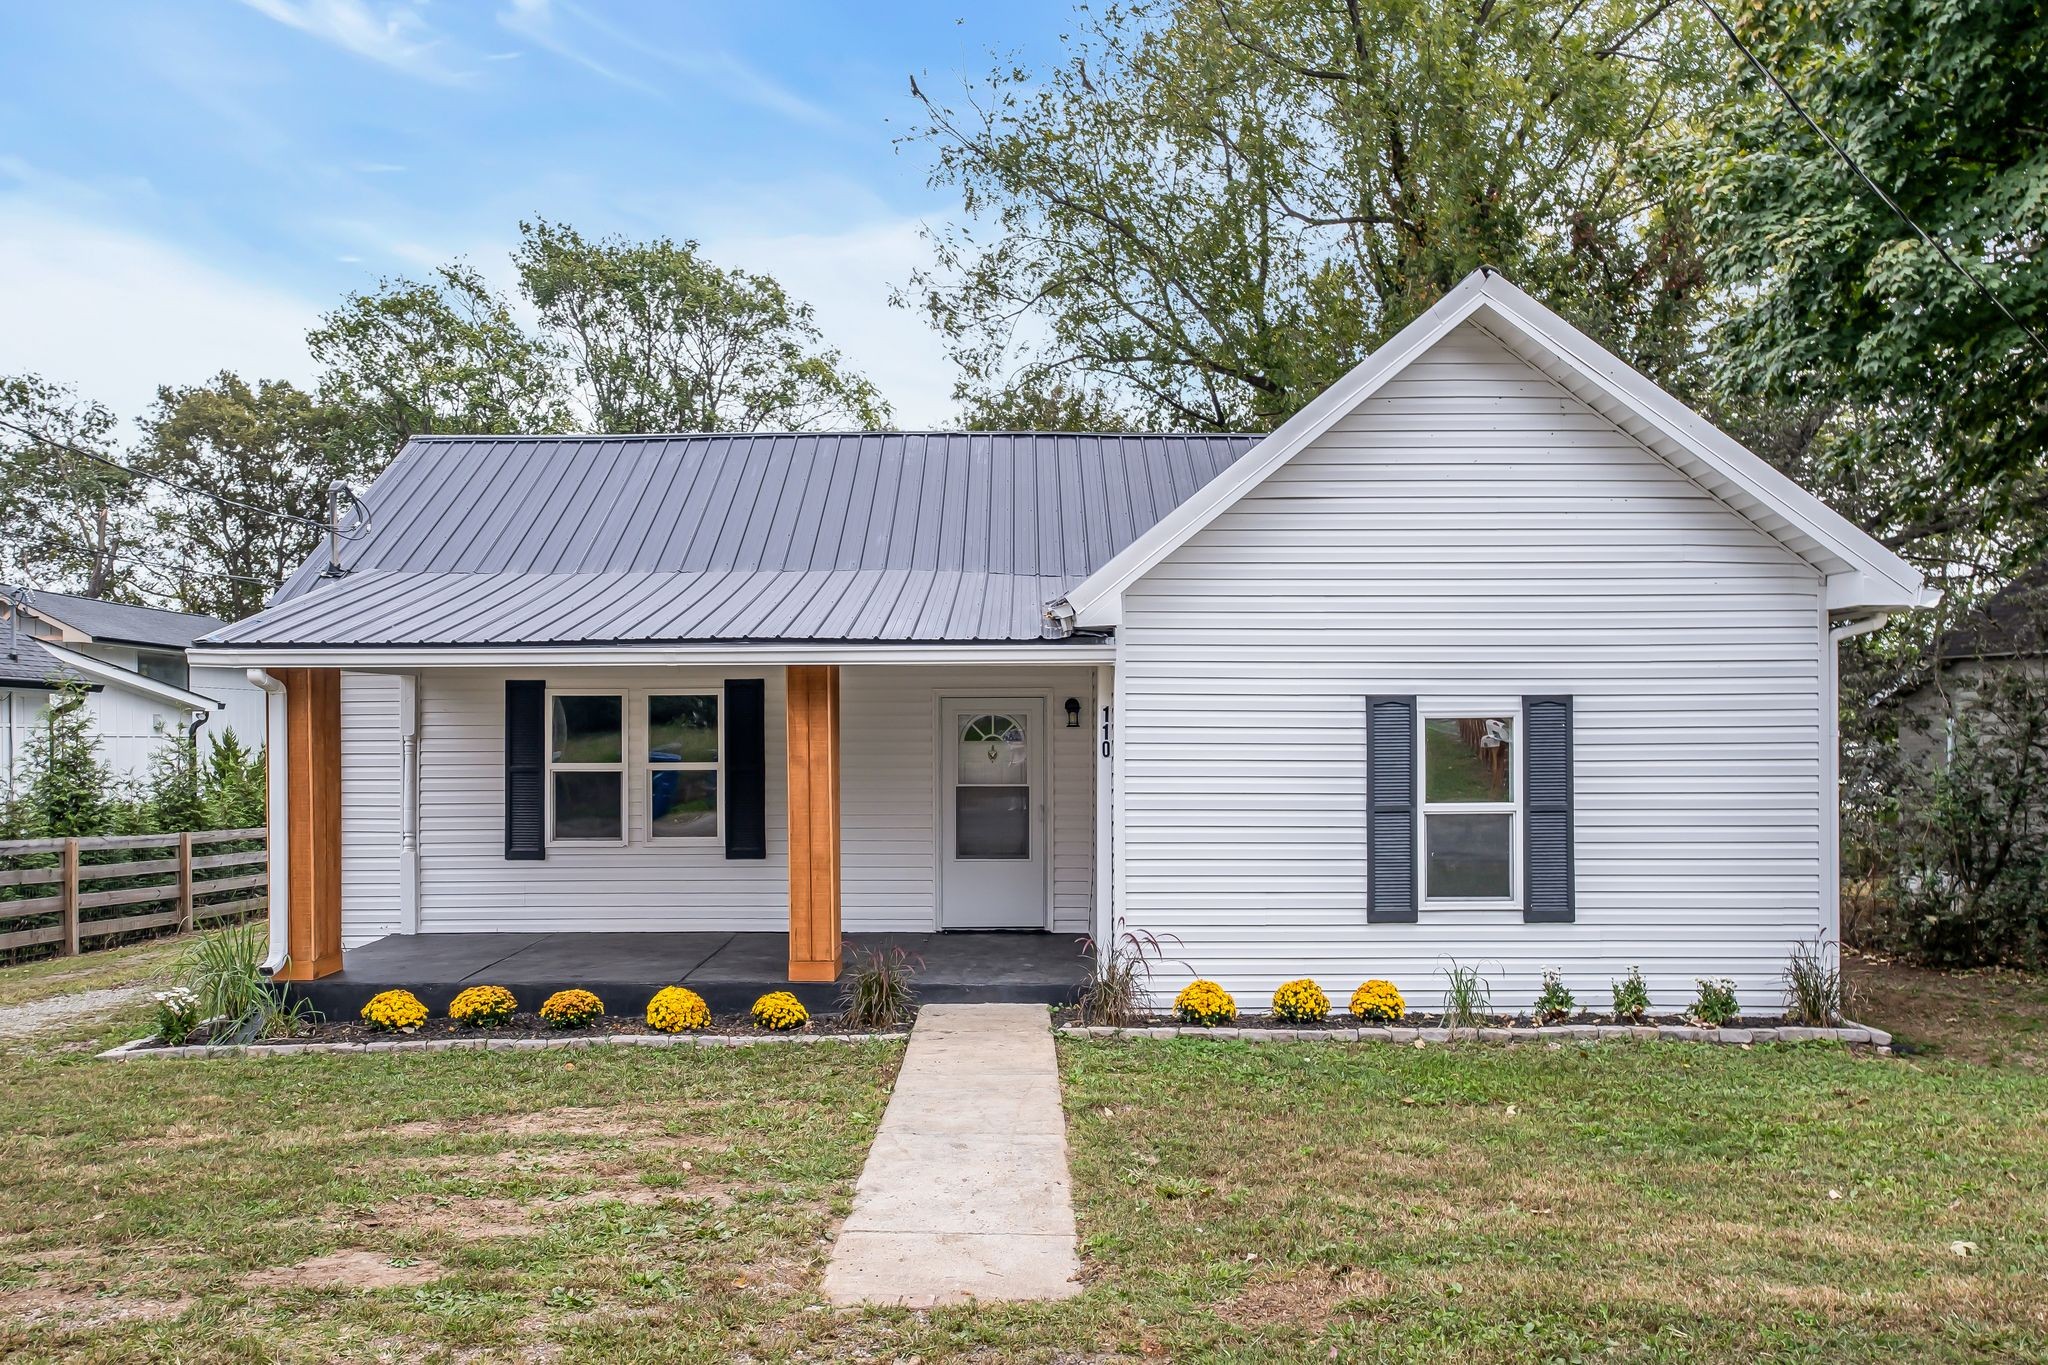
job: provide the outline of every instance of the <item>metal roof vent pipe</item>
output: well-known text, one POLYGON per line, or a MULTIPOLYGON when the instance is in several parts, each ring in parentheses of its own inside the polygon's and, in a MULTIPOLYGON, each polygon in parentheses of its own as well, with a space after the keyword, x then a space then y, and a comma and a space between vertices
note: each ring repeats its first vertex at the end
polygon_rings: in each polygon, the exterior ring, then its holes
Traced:
POLYGON ((343 565, 341 558, 341 541, 359 539, 369 531, 372 523, 368 506, 343 480, 330 481, 328 489, 327 522, 328 565, 319 576, 325 579, 337 579, 346 576, 351 571, 343 565), (343 526, 344 507, 353 514, 348 527, 343 526))
POLYGON ((20 623, 24 607, 31 594, 26 586, 16 586, 11 592, 7 644, 7 655, 10 660, 18 660, 20 656, 19 643, 20 623))

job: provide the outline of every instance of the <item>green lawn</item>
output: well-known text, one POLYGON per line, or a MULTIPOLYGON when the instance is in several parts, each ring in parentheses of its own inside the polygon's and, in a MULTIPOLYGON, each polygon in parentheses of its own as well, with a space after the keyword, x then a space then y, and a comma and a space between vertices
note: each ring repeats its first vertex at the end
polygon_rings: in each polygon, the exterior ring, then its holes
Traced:
POLYGON ((1826 1047, 1744 1050, 1678 1045, 1427 1049, 1154 1041, 1061 1043, 1088 1292, 1064 1305, 853 1312, 824 1308, 815 1286, 901 1053, 885 1045, 96 1063, 88 1051, 137 1031, 136 1011, 0 1053, 0 1358, 97 1360, 978 1360, 2040 1360, 2048 1344, 2048 1074, 2022 1066, 1860 1058, 1826 1047))

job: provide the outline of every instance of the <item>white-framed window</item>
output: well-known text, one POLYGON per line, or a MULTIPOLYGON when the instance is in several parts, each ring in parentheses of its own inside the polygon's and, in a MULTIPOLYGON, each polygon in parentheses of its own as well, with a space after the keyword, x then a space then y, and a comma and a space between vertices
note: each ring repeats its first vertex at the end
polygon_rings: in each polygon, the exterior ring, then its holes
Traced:
POLYGON ((1423 906, 1437 908, 1514 908, 1520 906, 1522 766, 1519 750, 1520 702, 1515 700, 1482 706, 1418 706, 1418 752, 1422 769, 1422 807, 1418 857, 1423 906))
POLYGON ((721 767, 724 747, 722 691, 715 689, 692 691, 651 691, 640 696, 648 745, 643 766, 647 837, 653 841, 695 840, 715 842, 723 838, 723 811, 721 767))
POLYGON ((624 843, 626 839, 626 694, 619 692, 549 691, 546 794, 549 843, 624 843))

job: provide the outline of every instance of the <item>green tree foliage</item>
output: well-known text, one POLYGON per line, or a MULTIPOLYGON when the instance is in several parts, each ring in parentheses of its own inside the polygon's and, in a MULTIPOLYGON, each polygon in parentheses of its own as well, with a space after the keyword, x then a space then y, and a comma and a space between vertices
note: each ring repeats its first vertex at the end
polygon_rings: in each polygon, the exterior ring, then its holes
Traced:
MULTIPOLYGON (((1933 558, 1972 551, 1952 537, 1988 538, 2003 557, 2036 552, 2048 488, 2040 473, 2048 445, 2048 358, 1872 194, 1793 111, 1731 52, 1728 62, 1751 96, 1710 125, 1699 177, 1710 268, 1738 304, 1711 346, 1723 388, 1736 398, 1777 405, 1776 420, 1796 433, 1786 462, 1895 546, 1933 558)), ((1730 19, 1767 65, 1903 208, 2039 333, 2048 331, 2048 125, 2043 122, 2043 92, 2048 89, 2048 11, 2030 0, 1846 0, 1776 4, 1737 0, 1730 19)))
POLYGON ((230 727, 211 739, 201 773, 200 790, 208 827, 216 829, 254 828, 265 824, 267 805, 266 759, 263 752, 250 750, 230 727))
POLYGON ((351 294, 307 335, 308 348, 321 370, 321 399, 352 415, 358 439, 377 453, 373 464, 379 469, 409 436, 426 433, 557 432, 569 429, 572 421, 558 346, 523 329, 504 296, 492 291, 476 269, 460 263, 438 268, 427 281, 386 280, 373 292, 351 294))
POLYGON ((966 430, 1015 431, 1127 432, 1136 426, 1102 389, 1077 386, 1053 374, 1019 378, 1000 387, 975 389, 963 385, 956 390, 959 425, 966 430))
POLYGON ((1062 68, 1041 73, 1005 66, 955 108, 921 91, 934 185, 960 193, 970 221, 934 235, 937 267, 915 279, 909 295, 949 337, 971 387, 999 386, 1008 371, 1086 377, 1129 395, 1150 422, 1250 430, 1275 426, 1480 264, 1498 267, 1660 379, 1686 388, 1703 284, 1683 199, 1664 178, 1662 152, 1688 120, 1706 115, 1718 77, 1700 15, 1664 0, 1560 0, 1450 5, 1410 0, 1180 0, 1107 9, 1086 28, 1062 68))
POLYGON ((73 679, 56 688, 28 731, 16 799, 19 809, 17 820, 30 837, 71 837, 103 833, 115 824, 121 800, 85 703, 88 695, 84 685, 73 679))
POLYGON ((871 428, 886 423, 889 410, 876 389, 823 342, 809 305, 793 300, 772 277, 719 267, 703 258, 694 241, 587 239, 570 226, 540 220, 521 224, 522 242, 514 257, 525 294, 570 357, 595 430, 614 432, 803 429, 829 423, 871 428))
POLYGON ((190 732, 182 730, 159 746, 152 758, 145 786, 144 805, 149 832, 191 831, 208 828, 197 746, 190 732))
POLYGON ((227 496, 243 506, 230 505, 204 495, 161 491, 150 511, 163 543, 157 573, 171 579, 180 608, 238 619, 259 609, 270 591, 319 546, 321 531, 276 513, 323 521, 329 482, 337 478, 361 479, 376 455, 354 442, 355 428, 346 415, 280 380, 252 384, 224 371, 207 385, 159 389, 156 407, 143 424, 145 436, 137 464, 187 486, 227 496))
POLYGON ((118 421, 103 404, 83 400, 71 389, 29 374, 0 378, 0 417, 50 438, 36 439, 0 426, 0 553, 0 579, 58 590, 75 590, 90 596, 135 600, 129 577, 138 554, 140 493, 130 478, 62 448, 68 444, 95 452, 103 450, 118 421))

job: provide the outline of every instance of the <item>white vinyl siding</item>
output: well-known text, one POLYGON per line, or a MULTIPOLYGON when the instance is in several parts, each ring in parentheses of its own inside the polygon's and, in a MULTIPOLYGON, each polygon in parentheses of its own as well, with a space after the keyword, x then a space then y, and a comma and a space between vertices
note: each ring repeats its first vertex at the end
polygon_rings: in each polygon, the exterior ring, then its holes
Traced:
POLYGON ((1261 1008, 1278 982, 1312 974, 1336 997, 1370 976, 1389 977, 1421 1007, 1435 1008, 1448 958, 1486 967, 1499 1009, 1526 1009, 1551 963, 1586 1004, 1605 1007, 1608 982, 1639 963, 1661 1008, 1686 1002, 1695 976, 1733 976, 1746 1009, 1775 1011, 1787 949, 1823 926, 1823 597, 1819 573, 1468 323, 1126 590, 1120 634, 1121 912, 1133 926, 1179 937, 1157 987, 1169 992, 1185 978, 1181 960, 1261 1008), (1533 694, 1569 694, 1575 701, 1577 922, 1532 925, 1499 911, 1424 910, 1417 924, 1365 923, 1365 697, 1380 693, 1425 697, 1433 713, 1533 694))
MULTIPOLYGON (((787 928, 787 816, 783 669, 646 668, 557 670, 427 669, 420 674, 420 932, 704 929, 784 932, 787 928), (543 861, 507 862, 503 856, 503 687, 508 678, 536 678, 559 690, 681 693, 717 689, 729 676, 765 678, 767 859, 727 860, 716 842, 645 838, 645 782, 627 783, 627 844, 551 844, 543 861)), ((846 932, 929 931, 935 927, 937 705, 940 696, 1046 696, 1051 762, 1052 889, 1055 931, 1080 935, 1089 929, 1093 889, 1092 669, 1021 666, 848 666, 841 669, 842 923, 846 932), (1069 695, 1082 703, 1084 726, 1068 731, 1062 706, 1069 695)), ((357 792, 382 779, 386 741, 354 712, 364 674, 344 676, 344 938, 351 945, 396 929, 397 904, 366 826, 388 811, 390 876, 396 876, 397 791, 368 798, 379 810, 358 812, 357 792)), ((390 688, 385 706, 391 780, 397 780, 396 683, 376 678, 390 688)), ((628 705, 628 753, 645 753, 645 707, 628 705)))
POLYGON ((399 679, 390 675, 344 672, 341 681, 342 818, 342 926, 345 949, 399 930, 400 924, 401 741, 398 715, 399 679))

